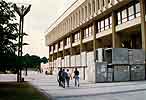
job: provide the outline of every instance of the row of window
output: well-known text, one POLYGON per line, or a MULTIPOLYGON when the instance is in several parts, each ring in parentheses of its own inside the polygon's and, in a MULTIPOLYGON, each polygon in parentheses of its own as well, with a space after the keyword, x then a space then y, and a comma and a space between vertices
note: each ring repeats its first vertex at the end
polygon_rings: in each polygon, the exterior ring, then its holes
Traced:
POLYGON ((108 17, 100 21, 98 21, 97 28, 97 33, 101 32, 112 27, 112 17, 110 17, 112 16, 108 17))
POLYGON ((131 4, 128 8, 124 9, 123 10, 118 12, 117 15, 118 24, 122 24, 123 23, 131 20, 135 18, 140 16, 140 3, 138 2, 133 2, 133 4, 131 4))

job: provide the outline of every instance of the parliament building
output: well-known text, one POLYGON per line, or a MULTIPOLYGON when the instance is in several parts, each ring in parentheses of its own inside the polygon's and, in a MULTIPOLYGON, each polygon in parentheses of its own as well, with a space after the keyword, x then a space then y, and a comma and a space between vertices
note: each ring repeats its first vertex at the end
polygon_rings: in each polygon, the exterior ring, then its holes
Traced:
MULTIPOLYGON (((143 49, 145 52, 146 50, 146 1, 145 0, 76 0, 69 8, 56 19, 47 30, 47 35, 45 36, 46 40, 46 46, 48 46, 49 58, 49 68, 48 70, 54 73, 57 73, 59 68, 69 69, 71 73, 77 67, 80 72, 80 78, 86 80, 93 82, 97 82, 97 69, 96 60, 97 56, 96 52, 98 48, 118 48, 139 49, 143 49)), ((126 70, 129 70, 129 66, 124 68, 125 65, 122 65, 122 67, 112 67, 112 71, 118 70, 120 74, 122 71, 126 74, 126 70)), ((111 77, 110 79, 110 73, 106 80, 116 81, 116 75, 114 79, 113 73, 115 72, 111 72, 111 77)), ((145 71, 145 66, 144 66, 141 71, 145 71)), ((120 78, 125 81, 129 79, 120 78)), ((119 77, 123 75, 119 74, 119 77)))

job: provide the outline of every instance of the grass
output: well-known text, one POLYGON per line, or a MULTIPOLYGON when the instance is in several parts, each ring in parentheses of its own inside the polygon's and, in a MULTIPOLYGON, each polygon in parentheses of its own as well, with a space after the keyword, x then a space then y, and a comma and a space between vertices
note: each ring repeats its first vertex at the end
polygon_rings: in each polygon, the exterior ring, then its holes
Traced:
POLYGON ((5 83, 0 83, 0 100, 48 100, 48 98, 44 95, 41 93, 36 89, 30 85, 26 82, 22 83, 10 82, 3 82, 5 83))

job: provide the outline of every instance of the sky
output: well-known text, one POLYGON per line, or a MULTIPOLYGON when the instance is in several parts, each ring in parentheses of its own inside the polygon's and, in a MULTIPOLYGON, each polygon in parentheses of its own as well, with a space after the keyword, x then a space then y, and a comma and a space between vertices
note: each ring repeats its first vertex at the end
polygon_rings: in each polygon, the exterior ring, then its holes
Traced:
MULTIPOLYGON (((28 4, 32 4, 30 12, 24 17, 24 32, 28 34, 29 35, 24 37, 24 42, 30 44, 28 45, 23 47, 23 54, 29 53, 31 55, 37 55, 41 57, 45 57, 44 56, 48 58, 48 48, 45 44, 45 37, 46 33, 45 33, 47 29, 51 24, 54 21, 72 4, 75 0, 7 0, 5 1, 10 1, 18 4, 18 5, 22 3, 28 4)), ((19 23, 19 18, 17 15, 18 21, 19 23)))

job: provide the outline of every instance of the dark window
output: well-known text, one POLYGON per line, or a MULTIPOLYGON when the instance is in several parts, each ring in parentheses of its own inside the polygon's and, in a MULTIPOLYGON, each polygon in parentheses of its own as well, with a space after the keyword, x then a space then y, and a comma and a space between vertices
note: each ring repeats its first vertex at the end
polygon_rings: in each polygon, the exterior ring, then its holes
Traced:
POLYGON ((60 48, 60 41, 58 44, 58 48, 60 48))
POLYGON ((67 37, 64 41, 64 44, 66 47, 67 43, 67 37))

